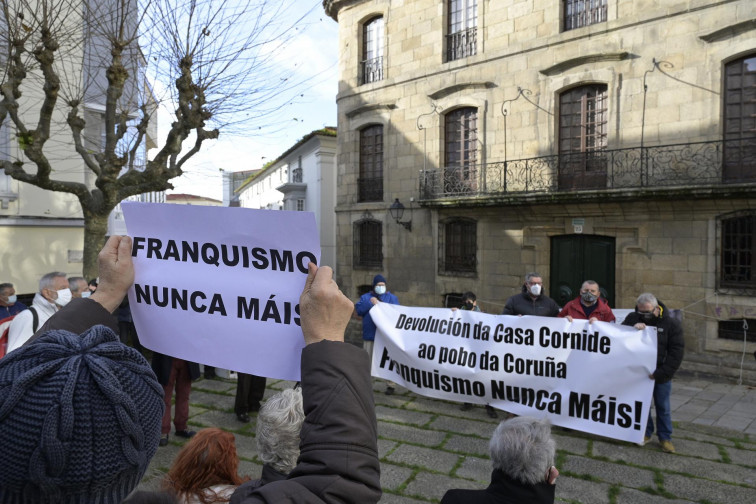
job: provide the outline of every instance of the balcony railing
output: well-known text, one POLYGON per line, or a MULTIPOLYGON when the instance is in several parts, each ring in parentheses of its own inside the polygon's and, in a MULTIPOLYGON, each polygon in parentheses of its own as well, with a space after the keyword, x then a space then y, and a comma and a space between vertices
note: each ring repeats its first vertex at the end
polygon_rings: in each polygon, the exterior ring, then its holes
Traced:
POLYGON ((375 178, 361 178, 358 180, 359 192, 359 202, 378 201, 383 201, 383 177, 377 177, 375 178))
POLYGON ((295 168, 292 172, 291 182, 294 183, 302 183, 303 177, 303 172, 302 168, 295 168))
POLYGON ((731 140, 595 151, 571 154, 556 155, 464 166, 452 166, 439 169, 421 171, 420 185, 421 197, 427 200, 465 196, 487 196, 507 194, 530 194, 595 190, 611 190, 656 187, 713 186, 740 183, 756 183, 756 137, 731 140))
POLYGON ((375 58, 365 60, 360 63, 361 71, 361 83, 365 84, 379 81, 383 79, 383 57, 380 56, 375 58))
POLYGON ((564 30, 566 31, 607 21, 607 5, 606 0, 564 0, 564 30))
POLYGON ((447 35, 447 61, 452 61, 475 55, 477 46, 477 27, 467 29, 447 35))

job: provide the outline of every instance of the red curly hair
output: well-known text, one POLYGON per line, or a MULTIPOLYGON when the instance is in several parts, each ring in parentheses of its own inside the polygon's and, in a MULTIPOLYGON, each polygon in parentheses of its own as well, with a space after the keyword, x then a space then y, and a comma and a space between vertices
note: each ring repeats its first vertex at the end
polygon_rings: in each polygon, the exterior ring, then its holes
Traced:
POLYGON ((193 494, 204 504, 210 504, 216 502, 227 502, 228 498, 223 498, 206 489, 216 485, 239 485, 248 478, 241 478, 237 473, 239 461, 235 446, 234 435, 218 428, 208 428, 200 431, 190 439, 178 454, 163 482, 163 486, 180 497, 186 497, 193 494))

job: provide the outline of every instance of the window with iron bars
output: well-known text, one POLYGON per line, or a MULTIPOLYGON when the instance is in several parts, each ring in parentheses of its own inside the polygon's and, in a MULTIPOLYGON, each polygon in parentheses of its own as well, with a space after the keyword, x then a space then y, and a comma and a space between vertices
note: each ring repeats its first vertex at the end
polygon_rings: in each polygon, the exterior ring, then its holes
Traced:
POLYGON ((477 271, 477 223, 474 219, 460 218, 453 218, 439 223, 439 273, 462 275, 474 275, 477 271))
POLYGON ((447 46, 447 61, 452 61, 475 55, 477 51, 477 0, 448 0, 448 9, 447 46))
POLYGON ((607 21, 607 0, 563 0, 564 32, 586 26, 607 21))
POLYGON ((359 201, 363 202, 368 201, 379 201, 383 200, 383 125, 371 125, 360 130, 360 140, 359 177, 358 181, 359 191, 359 201))
POLYGON ((477 127, 477 108, 467 107, 450 111, 445 117, 445 158, 444 189, 447 194, 459 194, 477 190, 477 152, 478 148, 477 127))
POLYGON ((379 81, 383 79, 383 55, 384 33, 384 24, 383 17, 377 16, 366 22, 363 26, 363 35, 362 58, 360 65, 360 80, 361 84, 365 84, 379 81))
POLYGON ((369 268, 378 269, 382 268, 382 222, 372 219, 363 219, 354 223, 353 230, 353 266, 356 268, 369 268))
POLYGON ((751 54, 725 64, 724 95, 724 152, 723 181, 733 183, 756 181, 756 171, 753 167, 756 160, 756 107, 756 54, 751 54))
POLYGON ((720 218, 720 287, 752 289, 756 288, 756 212, 744 212, 730 217, 720 218))

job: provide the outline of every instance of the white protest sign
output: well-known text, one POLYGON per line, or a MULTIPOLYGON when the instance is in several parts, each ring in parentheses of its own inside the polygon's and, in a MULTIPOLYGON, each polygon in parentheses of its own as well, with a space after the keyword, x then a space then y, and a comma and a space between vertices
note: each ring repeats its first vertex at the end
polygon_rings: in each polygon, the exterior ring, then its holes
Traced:
POLYGON ((130 308, 141 343, 149 349, 186 360, 272 378, 300 380, 300 357, 304 342, 299 323, 299 297, 305 281, 309 262, 319 263, 320 255, 318 232, 313 213, 246 209, 239 208, 123 202, 122 207, 129 234, 133 241, 132 257, 135 265, 135 282, 129 293, 130 308))
POLYGON ((370 314, 377 327, 371 374, 398 383, 419 394, 442 399, 490 405, 515 414, 549 418, 553 424, 631 442, 643 440, 654 383, 649 377, 656 365, 656 328, 639 331, 633 328, 610 323, 575 320, 571 323, 564 318, 524 317, 485 314, 471 311, 430 308, 416 308, 380 303, 371 309, 370 314))

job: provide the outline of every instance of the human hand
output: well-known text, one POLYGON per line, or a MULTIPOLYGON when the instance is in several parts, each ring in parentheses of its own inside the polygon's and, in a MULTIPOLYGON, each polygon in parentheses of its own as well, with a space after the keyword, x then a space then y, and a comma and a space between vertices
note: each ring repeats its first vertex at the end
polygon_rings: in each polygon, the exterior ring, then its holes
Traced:
POLYGON ((329 266, 318 267, 314 262, 308 264, 308 275, 299 301, 301 325, 306 345, 324 340, 344 341, 344 332, 354 309, 353 303, 340 291, 336 282, 332 279, 333 271, 329 266))
POLYGON ((453 307, 452 306, 451 311, 453 311, 453 312, 458 310, 458 309, 457 307, 453 307))
POLYGON ((597 321, 598 320, 597 317, 591 317, 589 320, 589 324, 591 324, 597 321))
POLYGON ((636 323, 633 327, 638 330, 644 330, 646 327, 647 326, 643 323, 636 323))
POLYGON ((371 297, 370 300, 371 304, 375 305, 379 303, 380 301, 375 297, 371 297))
POLYGON ((548 471, 546 477, 546 482, 552 485, 554 485, 558 476, 559 476, 559 472, 557 468, 555 466, 551 466, 548 471))
POLYGON ((89 298, 99 303, 109 312, 114 312, 121 302, 134 281, 135 276, 131 253, 132 247, 132 241, 130 237, 113 235, 108 240, 98 255, 99 281, 98 288, 89 298))
POLYGON ((566 318, 568 322, 572 323, 573 321, 573 317, 572 317, 568 315, 564 317, 566 318))

